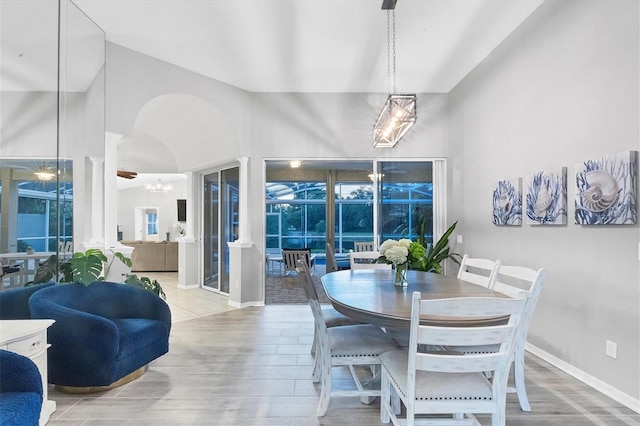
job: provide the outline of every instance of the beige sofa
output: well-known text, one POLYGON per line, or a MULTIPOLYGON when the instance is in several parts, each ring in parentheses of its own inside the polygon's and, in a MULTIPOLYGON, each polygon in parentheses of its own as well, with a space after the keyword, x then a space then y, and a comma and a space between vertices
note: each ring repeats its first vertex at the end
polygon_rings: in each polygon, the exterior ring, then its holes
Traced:
POLYGON ((178 242, 157 242, 135 241, 121 241, 122 244, 134 248, 131 258, 132 262, 131 272, 142 271, 173 272, 178 271, 178 242))

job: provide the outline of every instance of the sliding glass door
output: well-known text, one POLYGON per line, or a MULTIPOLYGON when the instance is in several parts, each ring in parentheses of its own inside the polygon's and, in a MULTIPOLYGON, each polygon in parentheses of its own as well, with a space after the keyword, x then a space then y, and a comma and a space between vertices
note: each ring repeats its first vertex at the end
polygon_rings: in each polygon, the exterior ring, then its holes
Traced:
POLYGON ((433 219, 434 215, 433 196, 434 187, 433 176, 433 162, 427 161, 408 162, 404 161, 382 161, 376 163, 377 177, 377 236, 379 244, 388 239, 408 238, 414 241, 420 236, 424 236, 428 244, 433 242, 433 219))
POLYGON ((238 223, 239 175, 239 168, 235 167, 204 175, 203 184, 203 254, 204 260, 203 287, 228 294, 229 290, 229 251, 227 243, 237 239, 238 223))
POLYGON ((304 161, 302 166, 293 171, 285 161, 268 161, 266 167, 266 255, 276 255, 282 248, 293 247, 299 248, 306 247, 317 253, 325 252, 325 241, 333 244, 336 253, 346 253, 354 247, 354 242, 375 241, 378 245, 385 239, 409 238, 415 241, 421 233, 429 243, 433 240, 434 212, 434 162, 429 160, 421 161, 304 161), (320 203, 326 203, 326 215, 322 216, 320 203))

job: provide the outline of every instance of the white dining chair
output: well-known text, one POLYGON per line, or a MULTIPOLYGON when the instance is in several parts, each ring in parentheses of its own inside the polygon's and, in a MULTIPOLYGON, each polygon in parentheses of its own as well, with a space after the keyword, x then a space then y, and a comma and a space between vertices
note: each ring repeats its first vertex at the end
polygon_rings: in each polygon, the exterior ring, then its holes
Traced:
POLYGON ((379 257, 380 255, 378 251, 374 251, 356 252, 351 249, 349 253, 350 267, 352 269, 391 269, 393 265, 385 263, 374 263, 379 257))
POLYGON ((502 261, 498 260, 492 260, 481 258, 472 258, 465 254, 460 264, 457 277, 459 279, 492 289, 498 274, 502 261))
POLYGON ((497 298, 462 298, 421 300, 419 292, 413 292, 409 346, 407 350, 384 352, 380 357, 382 369, 381 400, 381 422, 386 423, 415 425, 415 415, 432 416, 426 424, 480 424, 473 414, 490 413, 492 426, 505 425, 506 387, 513 348, 519 329, 526 301, 525 299, 497 298), (509 316, 508 324, 500 323, 478 327, 461 327, 443 322, 438 325, 420 325, 420 315, 461 318, 496 317, 509 316), (442 345, 463 346, 499 344, 501 349, 494 353, 426 352, 419 352, 417 348, 442 345), (406 418, 400 420, 398 407, 393 403, 398 397, 406 409, 406 418), (485 377, 486 370, 492 372, 492 380, 485 377))
MULTIPOLYGON (((502 264, 493 290, 504 294, 512 298, 524 297, 527 301, 520 329, 514 348, 514 354, 512 371, 513 375, 513 386, 508 386, 507 393, 517 393, 518 400, 522 411, 531 411, 526 391, 524 376, 524 363, 526 338, 529 326, 546 277, 546 270, 542 268, 537 270, 520 266, 511 266, 502 264)), ((499 349, 495 344, 484 347, 470 347, 466 346, 456 347, 449 346, 445 349, 464 353, 475 352, 491 353, 499 349)))
POLYGON ((516 392, 520 406, 523 411, 531 411, 526 391, 524 377, 524 363, 526 338, 529 326, 533 316, 543 285, 547 273, 544 268, 536 270, 520 266, 514 266, 502 265, 500 269, 499 275, 494 287, 494 290, 502 293, 514 298, 520 296, 524 291, 527 301, 520 331, 516 341, 513 365, 514 387, 509 387, 507 392, 516 392))
MULTIPOLYGON (((359 366, 376 366, 380 364, 379 355, 384 352, 399 349, 393 340, 378 327, 370 324, 348 325, 328 328, 325 321, 311 277, 308 267, 303 261, 299 261, 297 270, 299 279, 305 290, 313 315, 318 344, 316 354, 318 361, 319 370, 314 368, 313 377, 314 382, 321 381, 321 394, 317 409, 317 416, 324 416, 328 410, 330 398, 334 396, 346 396, 373 397, 380 396, 380 386, 367 386, 371 383, 363 383, 355 368, 359 366), (347 366, 357 389, 348 389, 332 390, 332 368, 338 366, 347 366)), ((362 374, 371 369, 363 369, 362 374)))

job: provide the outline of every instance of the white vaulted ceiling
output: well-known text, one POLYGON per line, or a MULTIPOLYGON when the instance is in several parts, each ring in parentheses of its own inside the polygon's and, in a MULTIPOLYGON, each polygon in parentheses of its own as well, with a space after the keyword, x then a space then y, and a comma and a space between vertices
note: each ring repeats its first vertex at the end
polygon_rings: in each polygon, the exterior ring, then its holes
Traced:
MULTIPOLYGON (((387 92, 386 11, 381 10, 382 0, 73 0, 77 5, 104 30, 108 41, 252 92, 387 92)), ((397 92, 448 92, 534 11, 544 0, 399 0, 396 7, 397 73, 397 92)))

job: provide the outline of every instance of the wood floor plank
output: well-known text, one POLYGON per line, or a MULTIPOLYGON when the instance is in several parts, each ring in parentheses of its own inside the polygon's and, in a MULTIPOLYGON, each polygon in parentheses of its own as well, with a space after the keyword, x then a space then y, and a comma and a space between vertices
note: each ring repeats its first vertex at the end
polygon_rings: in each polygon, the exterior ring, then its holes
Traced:
MULTIPOLYGON (((239 309, 225 308, 220 296, 213 297, 208 293, 205 298, 211 302, 211 313, 206 315, 202 302, 186 318, 183 312, 172 328, 169 353, 150 364, 149 371, 139 379, 119 388, 93 395, 73 396, 62 394, 50 386, 50 396, 58 405, 48 425, 119 426, 207 425, 234 426, 380 425, 378 400, 370 405, 362 404, 358 398, 332 397, 327 415, 321 419, 315 416, 320 388, 310 379, 312 359, 310 350, 313 334, 313 324, 310 309, 305 305, 271 305, 239 309)), ((527 352, 525 374, 532 413, 520 411, 515 394, 507 395, 507 426, 571 425, 615 425, 628 426, 640 424, 640 415, 614 401, 527 352)), ((177 298, 184 310, 190 307, 188 297, 195 297, 201 302, 203 289, 183 290, 177 298)), ((347 372, 338 370, 334 376, 335 387, 351 387, 347 372)), ((490 425, 490 416, 478 416, 483 425, 490 425)), ((177 290, 164 288, 170 300, 177 290)))

